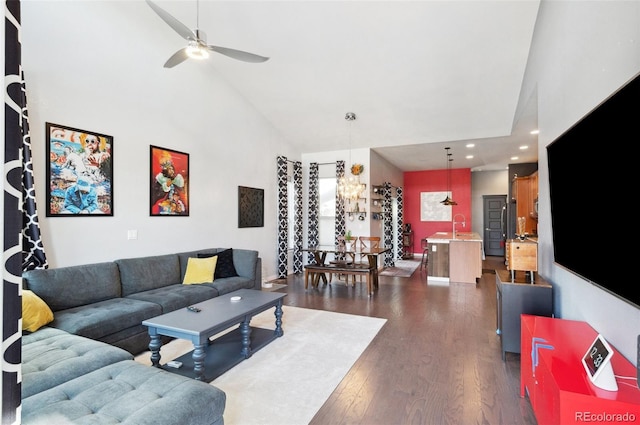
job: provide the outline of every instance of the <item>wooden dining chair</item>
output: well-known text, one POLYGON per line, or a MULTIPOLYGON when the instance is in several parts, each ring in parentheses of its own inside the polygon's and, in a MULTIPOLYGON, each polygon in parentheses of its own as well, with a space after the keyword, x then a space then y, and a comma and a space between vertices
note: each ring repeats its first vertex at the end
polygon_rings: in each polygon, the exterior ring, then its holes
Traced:
MULTIPOLYGON (((358 239, 359 249, 360 251, 369 249, 374 248, 379 248, 380 246, 381 238, 372 236, 360 236, 358 239)), ((359 253, 360 262, 368 264, 368 257, 366 253, 359 253)))
MULTIPOLYGON (((329 261, 329 264, 341 267, 348 266, 353 266, 355 259, 355 255, 351 254, 344 254, 336 253, 334 260, 329 261)), ((337 236, 337 246, 341 249, 346 249, 346 242, 344 236, 337 236)), ((330 273, 329 276, 329 282, 331 282, 334 274, 339 279, 341 275, 340 273, 330 273)), ((355 275, 352 275, 353 286, 355 284, 355 275)), ((345 275, 345 281, 348 285, 348 275, 345 275)), ((357 237, 353 237, 351 238, 357 240, 357 237)))
MULTIPOLYGON (((373 248, 379 248, 380 246, 381 238, 376 236, 360 236, 358 239, 358 250, 361 251, 373 248)), ((361 252, 357 255, 359 255, 359 263, 368 266, 369 264, 369 259, 367 254, 361 252)), ((362 280, 362 278, 359 279, 362 280)))

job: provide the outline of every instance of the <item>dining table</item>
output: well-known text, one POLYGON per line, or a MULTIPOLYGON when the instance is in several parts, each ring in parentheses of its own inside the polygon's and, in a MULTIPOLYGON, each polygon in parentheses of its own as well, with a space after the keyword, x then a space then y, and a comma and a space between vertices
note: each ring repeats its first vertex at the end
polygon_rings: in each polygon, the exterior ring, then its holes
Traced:
MULTIPOLYGON (((341 245, 320 245, 310 246, 302 249, 303 252, 312 252, 316 265, 322 266, 326 265, 326 258, 327 254, 332 253, 343 257, 350 256, 355 261, 356 256, 367 256, 369 267, 373 269, 373 285, 374 289, 378 289, 378 258, 379 256, 391 251, 391 247, 368 247, 364 248, 356 246, 349 247, 341 245)), ((316 276, 316 279, 322 279, 325 285, 327 282, 325 273, 316 276)), ((331 268, 327 265, 327 272, 331 272, 331 268)))

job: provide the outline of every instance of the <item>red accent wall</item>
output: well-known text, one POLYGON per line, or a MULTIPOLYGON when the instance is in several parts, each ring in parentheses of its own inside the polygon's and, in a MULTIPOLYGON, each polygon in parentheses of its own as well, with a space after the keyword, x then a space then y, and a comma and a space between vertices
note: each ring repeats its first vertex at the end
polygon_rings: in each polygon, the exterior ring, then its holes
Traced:
MULTIPOLYGON (((437 232, 452 232, 452 221, 426 222, 420 221, 420 192, 428 192, 447 191, 447 170, 427 170, 429 171, 404 172, 404 223, 410 223, 414 234, 414 253, 422 252, 420 240, 437 232)), ((466 222, 466 227, 457 226, 457 231, 470 232, 472 227, 471 222, 471 171, 468 167, 463 169, 451 169, 451 183, 452 199, 459 204, 452 207, 452 218, 459 213, 464 215, 466 222)))

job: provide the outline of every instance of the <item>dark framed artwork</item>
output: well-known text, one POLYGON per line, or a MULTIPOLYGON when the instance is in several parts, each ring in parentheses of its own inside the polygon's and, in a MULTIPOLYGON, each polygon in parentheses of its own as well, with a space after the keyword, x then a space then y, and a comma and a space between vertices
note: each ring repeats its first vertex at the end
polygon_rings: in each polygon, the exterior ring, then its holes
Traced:
POLYGON ((46 145, 47 163, 46 177, 47 191, 47 204, 46 217, 52 217, 88 215, 97 216, 113 216, 113 137, 99 133, 47 122, 45 132, 47 139, 46 145))
POLYGON ((261 189, 239 186, 238 189, 238 228, 255 227, 264 227, 264 190, 261 189))
POLYGON ((189 155, 190 154, 152 145, 150 148, 150 216, 188 216, 190 200, 189 197, 189 155))

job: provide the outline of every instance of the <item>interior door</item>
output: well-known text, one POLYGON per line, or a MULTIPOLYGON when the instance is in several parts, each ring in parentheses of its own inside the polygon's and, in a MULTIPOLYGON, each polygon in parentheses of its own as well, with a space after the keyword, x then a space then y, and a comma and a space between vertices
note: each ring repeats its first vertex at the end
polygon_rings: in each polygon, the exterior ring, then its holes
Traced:
POLYGON ((484 234, 483 236, 485 255, 492 256, 499 256, 504 257, 505 253, 506 230, 505 226, 507 217, 506 202, 507 195, 483 195, 483 214, 484 234))

